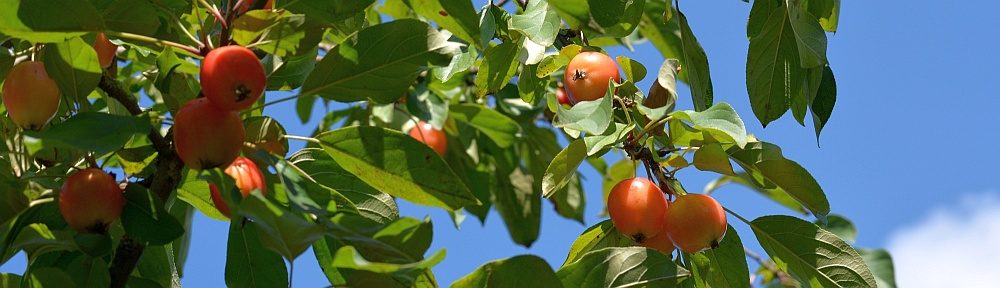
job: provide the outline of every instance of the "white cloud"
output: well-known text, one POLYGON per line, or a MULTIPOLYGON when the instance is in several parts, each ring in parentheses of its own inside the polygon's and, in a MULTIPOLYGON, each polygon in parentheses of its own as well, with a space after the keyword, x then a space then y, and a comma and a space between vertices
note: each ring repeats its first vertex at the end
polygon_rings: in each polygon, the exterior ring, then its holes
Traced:
POLYGON ((962 196, 958 204, 937 208, 918 224, 897 231, 890 237, 888 247, 894 259, 897 283, 899 287, 915 288, 928 287, 962 287, 966 288, 987 287, 999 287, 1000 275, 997 271, 1000 266, 1000 197, 995 193, 982 193, 962 196))

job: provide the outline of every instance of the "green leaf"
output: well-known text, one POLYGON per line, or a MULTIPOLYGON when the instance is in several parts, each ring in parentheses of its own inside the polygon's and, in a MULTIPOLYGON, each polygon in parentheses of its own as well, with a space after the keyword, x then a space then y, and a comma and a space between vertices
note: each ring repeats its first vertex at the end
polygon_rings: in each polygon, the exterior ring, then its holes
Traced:
POLYGON ((504 221, 508 231, 514 241, 528 248, 538 238, 541 220, 541 193, 533 188, 533 179, 520 169, 511 169, 508 164, 497 163, 496 180, 492 184, 496 187, 493 194, 495 198, 493 202, 504 221))
POLYGON ((825 223, 817 220, 815 224, 823 229, 836 235, 848 243, 854 243, 857 236, 857 230, 853 223, 848 219, 840 215, 832 214, 827 216, 825 223))
POLYGON ((777 266, 805 284, 814 287, 876 287, 876 281, 863 259, 850 245, 833 234, 824 230, 813 224, 791 216, 774 215, 757 218, 750 223, 752 229, 761 245, 775 262, 777 266))
POLYGON ((329 24, 338 24, 339 21, 349 18, 364 10, 372 4, 375 0, 352 0, 350 1, 290 1, 287 3, 283 2, 279 3, 281 7, 297 14, 304 14, 311 20, 318 21, 329 24))
POLYGON ((681 50, 683 61, 682 72, 691 88, 692 95, 692 99, 696 111, 702 111, 708 109, 713 105, 714 97, 710 71, 707 57, 705 52, 695 37, 690 27, 684 14, 678 11, 677 15, 677 19, 680 28, 681 50))
MULTIPOLYGON (((174 265, 177 269, 178 277, 184 277, 184 268, 189 254, 191 243, 192 233, 186 233, 172 242, 170 246, 174 265)), ((194 215, 194 211, 193 207, 185 202, 176 201, 168 208, 171 215, 179 220, 185 231, 190 231, 193 224, 194 215)))
POLYGON ((837 94, 836 81, 833 72, 829 66, 824 66, 821 79, 816 92, 810 102, 810 110, 812 114, 812 118, 814 123, 814 129, 818 140, 821 131, 828 121, 833 111, 836 100, 836 92, 837 94))
POLYGON ((587 156, 586 146, 583 140, 578 139, 573 141, 564 149, 556 155, 546 169, 542 183, 543 197, 549 197, 568 184, 572 177, 576 175, 576 171, 579 166, 587 156))
POLYGON ((518 77, 517 89, 521 100, 529 105, 534 105, 547 100, 546 96, 550 93, 549 88, 552 81, 551 77, 540 78, 536 76, 538 65, 524 65, 518 77))
POLYGON ((20 275, 9 273, 0 273, 0 287, 19 287, 22 280, 22 278, 20 275))
POLYGON ((750 281, 748 281, 746 275, 750 275, 744 252, 744 247, 735 229, 730 224, 723 239, 718 247, 693 254, 685 254, 686 260, 693 264, 689 266, 694 277, 705 281, 709 287, 729 287, 731 288, 742 287, 750 288, 750 281))
POLYGON ((809 172, 792 160, 784 159, 778 160, 768 160, 760 162, 755 165, 760 171, 764 178, 785 190, 791 196, 808 209, 821 218, 828 214, 830 211, 829 203, 823 190, 809 172))
POLYGON ((328 132, 317 136, 323 149, 342 167, 376 189, 407 200, 416 204, 434 206, 452 210, 456 210, 467 205, 475 205, 479 202, 439 156, 427 146, 408 136, 395 131, 373 127, 349 127, 328 132))
MULTIPOLYGON (((376 189, 365 183, 356 176, 347 171, 339 165, 327 154, 321 149, 309 148, 298 151, 289 157, 289 161, 301 169, 311 178, 319 184, 335 190, 351 201, 356 207, 359 215, 381 224, 387 223, 399 218, 399 209, 393 197, 376 189)), ((349 209, 341 212, 350 213, 349 209)))
POLYGON ((324 56, 307 78, 299 95, 317 95, 340 102, 354 102, 368 99, 377 104, 386 104, 395 102, 405 93, 424 67, 430 65, 446 65, 453 55, 459 52, 457 43, 449 42, 446 34, 439 32, 423 22, 410 19, 403 19, 369 27, 357 33, 357 44, 344 43, 324 56))
POLYGON ((804 1, 794 0, 786 0, 786 5, 789 21, 794 32, 802 67, 811 68, 827 64, 826 52, 827 46, 826 34, 815 16, 811 15, 802 5, 804 1))
POLYGON ((73 287, 75 286, 72 278, 65 271, 51 267, 41 267, 37 269, 32 269, 29 273, 28 279, 23 279, 22 284, 27 283, 27 287, 73 287))
POLYGON ((785 191, 779 187, 775 186, 771 183, 772 188, 764 188, 760 185, 755 184, 754 181, 748 173, 744 172, 740 172, 733 176, 725 175, 707 184, 705 188, 705 193, 713 191, 726 184, 731 183, 738 184, 747 187, 779 204, 799 213, 806 214, 808 211, 785 191))
POLYGON ((117 0, 108 5, 103 11, 103 17, 107 30, 150 36, 154 36, 160 27, 160 18, 153 16, 159 14, 155 5, 147 0, 117 0))
MULTIPOLYGON (((666 59, 659 69, 657 79, 652 83, 648 94, 641 105, 637 106, 638 110, 649 119, 659 119, 668 113, 674 110, 677 99, 677 92, 676 85, 680 62, 675 59, 666 59)), ((655 128, 661 131, 662 128, 655 128)))
POLYGON ((839 20, 840 4, 840 0, 807 0, 804 4, 805 9, 814 16, 818 18, 820 25, 828 32, 836 32, 839 20))
POLYGON ((145 135, 152 129, 147 117, 124 116, 95 112, 81 112, 63 122, 53 126, 43 131, 25 131, 25 135, 36 139, 25 139, 26 142, 40 141, 47 144, 52 144, 63 147, 68 147, 93 152, 98 155, 103 155, 121 149, 134 135, 145 135))
POLYGON ((9 36, 34 42, 49 43, 61 42, 70 38, 82 35, 88 32, 96 32, 104 29, 104 23, 101 17, 90 1, 64 0, 40 1, 0 0, 0 33, 9 36))
POLYGON ((616 247, 597 250, 588 253, 576 261, 564 266, 558 270, 557 274, 565 287, 617 287, 640 286, 671 287, 684 278, 690 276, 690 272, 672 262, 670 256, 649 248, 637 247, 620 248, 616 247))
POLYGON ((317 184, 314 180, 309 178, 306 172, 288 161, 283 159, 271 156, 269 161, 274 167, 286 192, 288 198, 289 206, 293 208, 319 215, 323 215, 329 212, 340 210, 339 208, 344 208, 349 211, 356 210, 351 202, 341 199, 345 198, 336 191, 331 189, 317 184))
POLYGON ((579 175, 576 177, 572 178, 569 184, 555 193, 548 198, 552 203, 556 211, 559 215, 569 219, 575 220, 584 225, 584 215, 586 196, 582 186, 582 182, 579 175))
POLYGON ((481 132, 488 137, 501 148, 507 148, 514 144, 520 133, 520 127, 517 122, 498 112, 482 105, 472 104, 457 104, 449 106, 449 114, 452 119, 465 123, 481 132))
POLYGON ((282 57, 295 55, 308 54, 315 51, 316 45, 323 39, 323 27, 307 20, 304 15, 292 14, 283 10, 272 10, 260 9, 250 11, 233 21, 233 40, 242 45, 248 45, 260 41, 256 48, 274 55, 282 57))
POLYGON ((154 162, 156 159, 157 153, 151 144, 144 146, 133 148, 125 148, 120 150, 115 154, 117 159, 126 175, 141 177, 146 177, 155 172, 155 167, 154 162))
POLYGON ((12 242, 11 249, 18 250, 23 249, 30 260, 50 252, 59 251, 72 251, 80 249, 72 235, 68 230, 51 230, 47 225, 39 223, 34 223, 24 226, 17 236, 16 240, 12 242))
POLYGON ((154 282, 160 287, 170 287, 171 283, 176 283, 180 281, 175 267, 171 258, 172 254, 169 250, 171 246, 146 246, 139 261, 135 270, 139 276, 154 282))
POLYGON ((439 80, 443 82, 447 82, 455 76, 467 71, 474 65, 478 55, 475 49, 469 49, 468 51, 454 55, 449 63, 449 65, 444 67, 438 68, 433 70, 433 75, 439 80))
MULTIPOLYGON (((647 1, 646 8, 642 17, 642 23, 638 28, 643 37, 649 40, 665 59, 679 59, 679 61, 684 62, 682 42, 680 29, 678 21, 664 21, 662 16, 666 14, 674 14, 672 5, 665 5, 666 2, 654 1, 647 1)), ((680 76, 682 80, 686 79, 688 73, 682 73, 680 76)))
POLYGON ((521 255, 513 257, 489 262, 479 267, 474 271, 453 283, 450 288, 495 287, 562 287, 560 280, 546 261, 538 256, 530 255, 521 255))
POLYGON ((616 230, 610 219, 608 219, 590 227, 581 234, 572 244, 566 259, 562 265, 564 267, 569 264, 577 261, 590 252, 610 247, 627 247, 636 246, 635 242, 628 237, 616 230))
POLYGON ((325 237, 312 245, 315 255, 331 284, 338 287, 352 285, 379 287, 411 287, 412 283, 433 282, 433 276, 429 270, 413 269, 406 269, 388 274, 381 274, 334 265, 335 252, 345 247, 350 246, 357 250, 359 255, 368 261, 399 264, 409 264, 419 262, 430 246, 433 232, 432 223, 427 219, 422 221, 412 218, 402 218, 387 224, 379 224, 367 219, 352 215, 341 214, 333 217, 332 231, 325 237))
POLYGON ((532 41, 543 46, 552 46, 559 31, 561 23, 559 18, 554 9, 550 8, 548 2, 544 1, 530 1, 522 14, 512 16, 510 29, 521 32, 532 41))
POLYGON ((613 126, 608 126, 608 131, 601 135, 590 135, 583 137, 585 143, 587 148, 587 155, 592 156, 605 149, 608 148, 626 138, 630 134, 628 133, 635 129, 635 124, 628 124, 628 125, 616 122, 613 126))
POLYGON ((571 60, 559 54, 549 55, 544 57, 537 65, 535 76, 540 78, 547 77, 566 66, 569 62, 571 60))
POLYGON ((806 97, 804 87, 806 71, 801 62, 795 33, 789 20, 788 10, 776 1, 755 1, 752 8, 748 25, 748 35, 750 39, 747 64, 747 86, 752 108, 756 116, 764 127, 769 123, 781 117, 788 109, 793 99, 806 97))
POLYGON ((45 65, 46 71, 51 78, 55 80, 65 100, 67 97, 78 103, 86 101, 86 97, 96 88, 101 77, 101 68, 94 49, 80 38, 73 38, 68 41, 45 46, 41 58, 45 65))
POLYGON ((590 12, 589 1, 571 0, 548 0, 547 2, 557 11, 559 15, 568 25, 571 29, 578 29, 585 25, 589 24, 590 18, 590 12))
MULTIPOLYGON (((37 202, 23 211, 14 219, 9 224, 3 225, 6 230, 2 235, 3 241, 0 246, 0 255, 4 263, 12 256, 14 251, 21 249, 22 244, 19 237, 26 228, 35 223, 43 223, 42 227, 65 227, 65 223, 54 198, 43 199, 37 200, 37 202)), ((30 239, 33 237, 29 237, 25 239, 30 239)))
POLYGON ((891 255, 885 249, 860 249, 858 251, 870 269, 875 278, 877 287, 886 288, 895 288, 896 286, 894 267, 893 261, 891 255))
POLYGON ((716 143, 709 143, 700 147, 695 153, 693 163, 696 168, 703 171, 711 171, 727 175, 735 175, 732 165, 729 160, 729 156, 720 144, 716 143))
POLYGON ((520 45, 510 42, 504 42, 497 45, 487 48, 484 53, 484 57, 479 66, 479 71, 476 76, 475 83, 477 90, 477 96, 482 97, 488 94, 498 92, 508 84, 517 71, 519 65, 520 45))
POLYGON ((126 203, 122 213, 121 221, 126 233, 141 241, 145 241, 153 245, 163 245, 171 242, 185 233, 184 227, 165 209, 163 204, 158 197, 146 189, 137 185, 128 185, 125 190, 125 197, 126 203))
POLYGON ((414 270, 425 270, 429 269, 444 259, 446 254, 445 250, 440 250, 429 257, 416 263, 399 264, 380 262, 372 262, 366 259, 352 246, 345 246, 336 251, 333 257, 333 267, 346 268, 383 274, 388 274, 405 273, 414 270))
MULTIPOLYGON (((616 0, 587 0, 590 10, 591 18, 594 22, 601 27, 602 33, 612 37, 625 37, 631 34, 636 28, 643 12, 646 1, 616 0)), ((579 1, 575 5, 583 5, 579 1)), ((592 25, 588 28, 598 28, 592 25)))
POLYGON ((674 118, 687 121, 691 123, 694 129, 705 131, 710 133, 715 139, 724 143, 734 143, 743 148, 747 143, 747 133, 743 122, 735 110, 727 102, 720 102, 705 110, 700 112, 696 112, 688 110, 682 111, 677 111, 670 114, 674 118))
POLYGON ((586 132, 589 134, 598 135, 605 134, 613 119, 613 102, 614 92, 613 83, 609 83, 609 88, 607 93, 602 99, 591 101, 584 101, 576 104, 569 109, 563 108, 561 104, 556 111, 557 116, 552 125, 559 128, 566 128, 586 132))
POLYGON ((230 224, 225 271, 225 283, 231 287, 287 287, 289 280, 284 261, 280 255, 266 248, 258 236, 260 232, 257 223, 253 222, 232 221, 230 224))
POLYGON ((409 5, 417 14, 434 22, 439 26, 449 31, 459 38, 469 43, 479 44, 479 19, 475 9, 470 1, 450 0, 409 0, 409 5))
POLYGON ((229 221, 229 218, 225 216, 216 208, 214 203, 211 198, 209 184, 207 181, 199 178, 198 171, 195 170, 185 169, 180 186, 177 190, 177 198, 189 204, 207 217, 219 220, 229 221))
POLYGON ((302 253, 314 242, 322 237, 324 232, 323 227, 296 213, 285 209, 273 203, 255 191, 241 203, 239 213, 253 221, 259 226, 258 235, 264 246, 276 252, 291 262, 302 253))
MULTIPOLYGON (((16 59, 11 54, 9 51, 0 51, 0 79, 5 79, 8 73, 12 68, 16 59)), ((10 274, 0 274, 1 275, 12 275, 10 274)))
POLYGON ((311 50, 307 53, 283 58, 279 57, 273 57, 265 58, 265 65, 270 61, 274 67, 265 71, 270 71, 267 77, 267 90, 292 90, 301 87, 304 82, 317 63, 315 60, 318 54, 318 50, 311 50))
MULTIPOLYGON (((22 191, 26 188, 26 183, 19 180, 13 174, 0 170, 0 191, 8 191, 0 195, 0 224, 6 223, 10 220, 15 218, 23 211, 29 207, 29 200, 22 191)), ((0 254, 3 254, 1 250, 0 254)))

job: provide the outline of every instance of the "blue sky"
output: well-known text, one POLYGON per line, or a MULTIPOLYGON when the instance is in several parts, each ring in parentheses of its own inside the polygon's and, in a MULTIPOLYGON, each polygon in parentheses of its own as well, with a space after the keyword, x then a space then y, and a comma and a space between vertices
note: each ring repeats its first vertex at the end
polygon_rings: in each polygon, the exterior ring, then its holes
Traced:
MULTIPOLYGON (((992 1, 843 1, 838 33, 829 35, 828 57, 837 79, 838 93, 836 108, 818 147, 811 127, 800 127, 789 115, 763 129, 751 112, 747 96, 745 68, 747 45, 745 26, 751 4, 733 0, 716 1, 681 1, 681 8, 708 55, 716 100, 728 102, 739 111, 752 134, 782 147, 785 155, 807 168, 825 189, 834 212, 851 218, 859 228, 858 246, 894 248, 900 284, 907 287, 931 287, 926 283, 906 281, 907 276, 942 274, 952 279, 971 270, 959 269, 945 274, 919 262, 935 262, 929 255, 952 255, 950 265, 976 258, 978 266, 997 267, 1000 257, 980 257, 976 255, 1000 255, 988 247, 975 247, 975 243, 1000 243, 1000 220, 996 163, 1000 163, 999 155, 991 152, 1000 136, 997 117, 1000 56, 996 56, 999 3, 992 1), (970 245, 943 245, 949 239, 970 245)), ((561 264, 572 241, 588 226, 599 222, 601 178, 588 165, 583 166, 587 199, 586 226, 557 216, 546 201, 540 238, 529 250, 512 243, 498 214, 492 213, 484 226, 471 216, 457 231, 444 211, 400 203, 402 214, 419 218, 430 215, 435 225, 433 250, 447 249, 447 258, 434 269, 439 282, 445 286, 488 261, 524 254, 537 254, 554 266, 561 264)), ((228 223, 197 215, 193 230, 193 243, 182 283, 192 287, 222 287, 228 223)), ((746 217, 792 213, 744 188, 726 187, 715 193, 720 202, 746 217)), ((293 282, 299 287, 328 286, 310 251, 298 258, 293 282)), ((300 125, 290 103, 269 107, 266 113, 282 121, 291 134, 307 135, 316 122, 300 125)), ((663 59, 650 44, 643 44, 633 52, 611 48, 611 54, 632 57, 654 71, 663 59)), ((688 189, 697 191, 715 176, 687 169, 678 175, 688 189)), ((761 252, 746 225, 731 220, 744 242, 761 252)), ((21 256, 0 267, 0 272, 23 273, 25 260, 21 256)), ((679 108, 691 108, 686 88, 682 87, 679 108)), ((650 86, 648 79, 638 86, 650 86)), ((267 94, 274 99, 283 95, 267 94)), ((968 277, 985 277, 977 273, 968 277)))

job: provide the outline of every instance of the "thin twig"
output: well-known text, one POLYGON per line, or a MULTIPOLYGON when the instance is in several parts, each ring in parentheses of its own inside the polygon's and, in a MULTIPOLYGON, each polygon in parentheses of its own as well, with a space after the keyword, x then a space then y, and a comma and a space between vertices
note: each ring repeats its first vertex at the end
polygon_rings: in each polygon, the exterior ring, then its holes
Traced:
POLYGON ((169 46, 181 49, 183 52, 187 52, 191 56, 200 56, 201 52, 197 48, 193 47, 183 44, 174 42, 141 35, 124 32, 108 31, 107 30, 106 34, 117 38, 121 38, 135 40, 155 44, 162 46, 169 46))
POLYGON ((765 259, 755 252, 744 246, 743 248, 746 256, 756 262, 762 267, 768 270, 776 276, 782 284, 789 283, 794 283, 795 280, 793 279, 786 273, 777 268, 774 264, 769 261, 765 259))

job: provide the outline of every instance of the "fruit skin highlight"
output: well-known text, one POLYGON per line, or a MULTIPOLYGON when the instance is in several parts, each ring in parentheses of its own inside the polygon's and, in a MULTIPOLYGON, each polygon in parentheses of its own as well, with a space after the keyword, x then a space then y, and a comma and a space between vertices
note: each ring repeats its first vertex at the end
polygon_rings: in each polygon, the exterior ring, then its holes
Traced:
MULTIPOLYGON (((240 156, 228 167, 224 170, 226 174, 234 178, 236 187, 238 188, 243 198, 246 198, 255 188, 265 195, 267 194, 267 189, 262 172, 253 161, 245 157, 240 156)), ((230 217, 230 210, 218 188, 214 183, 209 183, 212 201, 220 212, 227 217, 230 217)))
POLYGON ((614 186, 608 196, 607 203, 608 212, 613 223, 617 230, 633 239, 637 244, 645 245, 647 241, 660 234, 664 226, 665 216, 668 209, 668 204, 660 188, 648 179, 636 177, 623 180, 614 186))
POLYGON ((679 196, 671 205, 666 217, 669 224, 666 231, 677 248, 687 253, 695 253, 705 249, 717 247, 727 230, 727 222, 725 212, 721 205, 713 198, 707 195, 699 194, 688 194, 679 196))
POLYGON ((29 130, 37 130, 45 126, 57 112, 60 101, 60 90, 55 81, 49 77, 42 62, 34 61, 24 61, 14 66, 5 77, 2 90, 3 94, 2 99, 9 117, 16 125, 29 130))
POLYGON ((421 121, 408 132, 410 136, 432 148, 436 153, 442 156, 447 152, 447 138, 444 131, 434 128, 431 124, 421 121))
POLYGON ((237 111, 249 108, 260 98, 266 87, 266 76, 263 66, 252 51, 244 47, 232 45, 217 48, 208 53, 202 63, 200 73, 200 80, 203 94, 216 106, 224 110, 237 111))
POLYGON ((196 170, 209 169, 229 165, 238 157, 242 147, 245 135, 243 124, 237 112, 222 110, 211 104, 207 98, 197 98, 186 103, 174 117, 174 143, 178 155, 187 167, 196 170))
POLYGON ((97 54, 100 65, 102 68, 106 68, 110 67, 114 60, 118 47, 110 41, 104 33, 98 33, 95 41, 93 46, 97 54))
POLYGON ((577 103, 581 101, 592 101, 604 97, 608 89, 609 81, 613 80, 617 83, 621 81, 618 67, 615 61, 605 54, 598 52, 581 52, 572 59, 567 67, 564 78, 564 83, 569 93, 570 99, 573 103, 577 103))
POLYGON ((60 191, 59 198, 59 206, 61 214, 69 226, 82 233, 94 233, 101 234, 106 233, 109 226, 120 217, 124 204, 124 195, 119 185, 111 175, 97 168, 88 168, 74 173, 67 177, 60 191))

